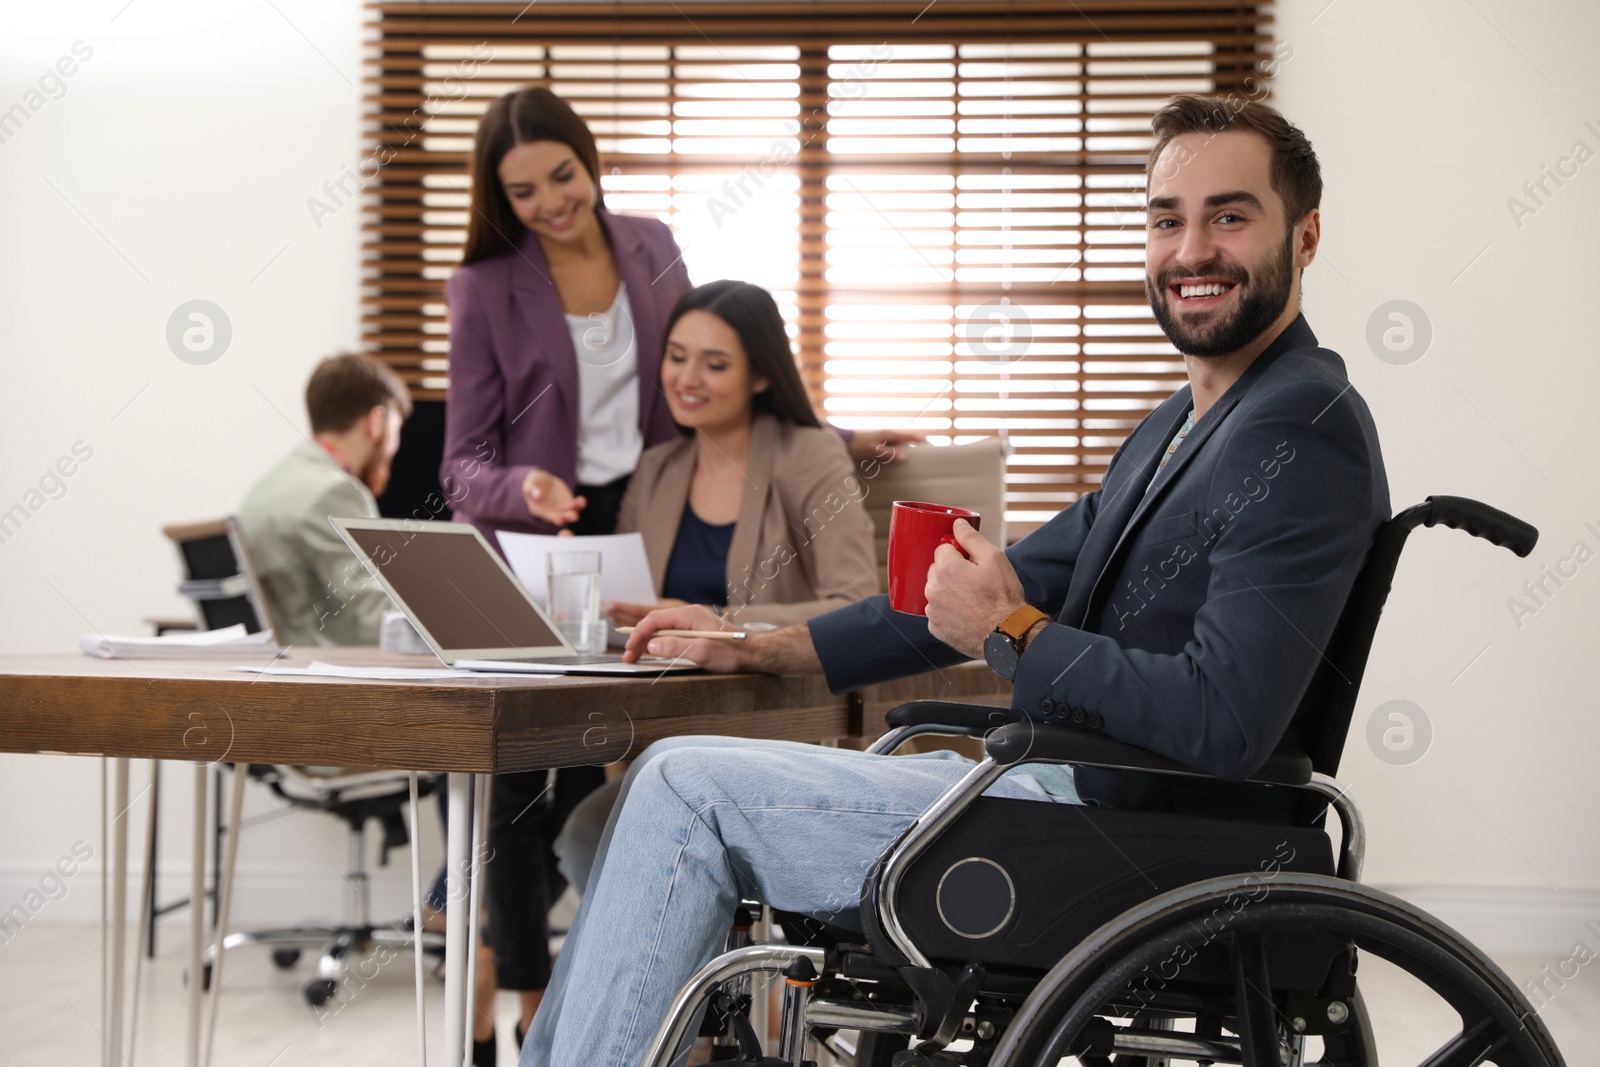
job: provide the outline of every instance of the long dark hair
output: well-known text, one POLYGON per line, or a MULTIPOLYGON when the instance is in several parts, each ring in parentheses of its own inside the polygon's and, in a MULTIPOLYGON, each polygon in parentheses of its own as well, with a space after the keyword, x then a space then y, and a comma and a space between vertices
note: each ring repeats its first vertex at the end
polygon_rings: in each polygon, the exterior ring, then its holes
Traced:
POLYGON ((735 331, 748 358, 751 376, 765 378, 769 388, 752 396, 752 409, 769 413, 781 421, 814 428, 821 427, 799 374, 782 317, 772 296, 762 287, 738 280, 719 280, 702 285, 687 292, 677 301, 666 322, 663 337, 668 337, 677 321, 689 311, 703 310, 715 315, 735 331))
MULTIPOLYGON (((588 172, 598 193, 600 189, 600 166, 598 150, 592 132, 567 102, 545 87, 528 87, 505 94, 494 102, 483 117, 474 140, 471 173, 471 210, 462 265, 514 251, 524 227, 513 212, 497 170, 505 155, 517 145, 535 141, 556 141, 568 145, 588 172)), ((597 209, 604 209, 603 195, 597 203, 597 209)))

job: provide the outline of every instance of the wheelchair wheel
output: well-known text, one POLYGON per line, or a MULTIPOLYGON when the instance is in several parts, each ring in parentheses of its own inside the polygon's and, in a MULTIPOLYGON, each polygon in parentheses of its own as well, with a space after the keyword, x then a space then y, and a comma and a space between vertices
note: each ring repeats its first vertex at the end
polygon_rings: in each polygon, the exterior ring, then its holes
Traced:
MULTIPOLYGON (((1533 1007, 1495 964, 1459 935, 1412 905, 1367 887, 1325 876, 1280 874, 1274 877, 1223 876, 1164 894, 1116 918, 1080 944, 1052 970, 1028 998, 995 1052, 991 1067, 1053 1067, 1064 1059, 1086 1065, 1139 1062, 1139 1056, 1170 1063, 1215 1062, 1277 1067, 1287 1061, 1296 1039, 1309 1035, 1323 1050, 1306 1061, 1308 1067, 1377 1067, 1380 1044, 1355 989, 1354 962, 1376 956, 1437 997, 1439 1018, 1450 1020, 1435 1037, 1437 1048, 1403 1061, 1450 1067, 1564 1067, 1564 1062, 1533 1007), (1322 996, 1275 981, 1268 960, 1293 960, 1295 947, 1314 938, 1353 948, 1339 992, 1322 996), (1127 1023, 1153 1003, 1177 1023, 1176 1029, 1154 1030, 1127 1023), (1309 1003, 1327 1016, 1308 1020, 1296 1007, 1309 1003), (1193 974, 1221 960, 1223 973, 1193 974), (1189 1019, 1181 1019, 1184 1004, 1195 1006, 1189 1019)), ((1383 1052, 1383 1067, 1403 1062, 1396 1054, 1383 1052)))

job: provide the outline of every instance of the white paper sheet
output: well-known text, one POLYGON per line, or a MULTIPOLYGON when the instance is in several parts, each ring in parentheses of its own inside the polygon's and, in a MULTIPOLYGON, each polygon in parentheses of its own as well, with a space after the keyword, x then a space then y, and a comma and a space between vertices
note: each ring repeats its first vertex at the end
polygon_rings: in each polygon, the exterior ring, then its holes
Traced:
POLYGON ((430 680, 470 678, 514 677, 524 679, 538 676, 520 672, 495 673, 443 668, 401 668, 334 665, 315 660, 307 667, 269 667, 242 666, 235 669, 248 672, 272 675, 329 677, 369 680, 430 680))
POLYGON ((653 604, 657 599, 642 538, 638 533, 568 537, 499 531, 497 535, 502 550, 517 577, 542 607, 547 606, 548 575, 547 558, 554 552, 594 551, 602 554, 601 574, 602 603, 619 602, 653 604))

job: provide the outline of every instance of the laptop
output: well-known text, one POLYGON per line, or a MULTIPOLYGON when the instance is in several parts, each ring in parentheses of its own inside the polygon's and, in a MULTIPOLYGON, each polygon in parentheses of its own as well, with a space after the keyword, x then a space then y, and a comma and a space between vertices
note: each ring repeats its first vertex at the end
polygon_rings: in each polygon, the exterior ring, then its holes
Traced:
POLYGON ((483 536, 470 524, 400 519, 330 518, 337 532, 379 581, 433 651, 451 668, 477 671, 564 674, 650 675, 699 669, 682 661, 650 657, 626 664, 618 653, 578 654, 483 536))

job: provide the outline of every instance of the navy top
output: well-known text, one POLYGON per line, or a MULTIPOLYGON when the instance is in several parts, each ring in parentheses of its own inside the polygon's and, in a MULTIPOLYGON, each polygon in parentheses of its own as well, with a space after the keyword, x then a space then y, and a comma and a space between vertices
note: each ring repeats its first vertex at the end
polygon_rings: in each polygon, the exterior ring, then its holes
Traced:
POLYGON ((686 502, 675 543, 665 571, 662 592, 663 598, 679 599, 694 604, 725 606, 727 602, 727 559, 736 523, 713 525, 702 520, 686 502))

